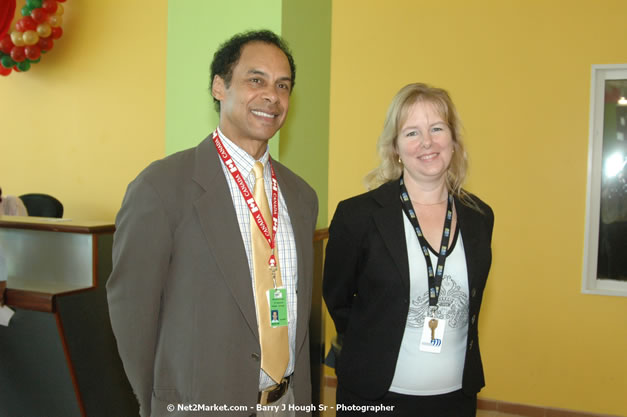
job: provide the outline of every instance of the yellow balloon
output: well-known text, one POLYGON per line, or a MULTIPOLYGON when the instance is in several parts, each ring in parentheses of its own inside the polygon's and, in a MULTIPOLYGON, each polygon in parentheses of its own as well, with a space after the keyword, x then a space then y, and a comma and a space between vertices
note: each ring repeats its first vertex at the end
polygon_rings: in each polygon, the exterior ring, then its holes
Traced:
POLYGON ((17 46, 24 46, 23 33, 16 30, 14 30, 11 34, 11 39, 14 45, 17 46))
POLYGON ((48 38, 51 34, 51 26, 47 23, 42 23, 37 26, 37 32, 40 37, 48 38))
POLYGON ((53 15, 49 17, 48 22, 52 27, 60 27, 63 21, 63 17, 59 15, 53 15))
POLYGON ((62 4, 58 3, 57 4, 57 9, 55 13, 55 14, 59 16, 63 15, 64 11, 62 4))
POLYGON ((23 40, 25 45, 34 45, 38 43, 39 39, 39 36, 36 31, 30 30, 23 33, 23 40))

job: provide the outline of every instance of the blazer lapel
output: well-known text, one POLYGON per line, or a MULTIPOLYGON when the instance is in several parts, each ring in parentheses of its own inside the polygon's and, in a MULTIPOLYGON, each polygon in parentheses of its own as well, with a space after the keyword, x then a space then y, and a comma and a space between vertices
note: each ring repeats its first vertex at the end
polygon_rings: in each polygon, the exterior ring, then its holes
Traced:
POLYGON ((313 266, 304 262, 312 256, 305 253, 305 248, 311 248, 312 242, 306 242, 312 239, 311 231, 307 230, 308 224, 305 220, 305 214, 310 209, 306 207, 299 189, 296 185, 286 180, 282 172, 285 168, 277 163, 273 163, 280 190, 287 206, 294 237, 297 255, 298 270, 297 299, 297 331, 295 344, 297 352, 304 341, 307 332, 310 313, 311 300, 307 300, 307 295, 311 294, 312 283, 311 281, 313 266), (306 270, 309 267, 311 271, 306 270))
POLYGON ((455 207, 457 212, 458 226, 462 234, 467 267, 469 291, 473 287, 475 278, 477 278, 479 269, 477 263, 481 258, 478 251, 481 246, 479 240, 480 232, 479 228, 480 222, 476 220, 473 221, 473 216, 478 215, 474 210, 464 204, 457 198, 455 200, 455 207))
POLYGON ((193 179, 205 190, 204 194, 193 203, 203 232, 212 253, 225 281, 241 311, 249 327, 258 340, 258 328, 251 281, 247 258, 229 188, 210 135, 197 147, 193 179))
MULTIPOLYGON (((373 218, 378 230, 394 261, 400 273, 399 278, 409 292, 409 270, 402 212, 399 200, 398 181, 391 181, 378 188, 373 194, 373 198, 381 205, 381 209, 374 212, 373 218)), ((473 216, 480 216, 473 210, 455 198, 455 206, 458 218, 458 226, 463 234, 464 245, 468 274, 469 288, 473 288, 480 270, 479 263, 481 258, 480 247, 480 219, 473 219, 473 216)))
POLYGON ((382 207, 373 213, 373 219, 382 238, 389 251, 391 256, 399 271, 399 277, 406 290, 409 291, 409 268, 405 236, 400 199, 400 189, 397 181, 391 181, 381 186, 373 192, 373 197, 382 207))

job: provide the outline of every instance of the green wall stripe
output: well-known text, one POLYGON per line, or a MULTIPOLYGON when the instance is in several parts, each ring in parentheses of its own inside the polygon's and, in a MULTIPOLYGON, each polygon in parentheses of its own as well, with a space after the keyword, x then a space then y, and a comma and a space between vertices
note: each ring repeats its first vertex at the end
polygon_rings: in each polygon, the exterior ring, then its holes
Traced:
POLYGON ((289 118, 281 131, 270 142, 270 151, 274 158, 284 163, 311 184, 318 194, 320 203, 318 227, 326 227, 328 223, 328 157, 331 19, 331 0, 320 0, 313 2, 290 0, 231 0, 227 2, 208 2, 204 0, 168 1, 168 14, 166 97, 166 155, 195 146, 215 128, 219 120, 209 91, 210 65, 214 52, 221 43, 237 32, 254 29, 269 29, 283 35, 292 49, 297 67, 297 84, 291 98, 289 118))
POLYGON ((317 191, 319 199, 319 208, 318 227, 326 227, 328 223, 328 165, 329 131, 330 81, 331 13, 331 0, 304 1, 283 0, 282 35, 288 42, 293 53, 297 68, 296 86, 291 98, 290 113, 286 123, 281 130, 280 154, 281 161, 306 180, 317 191))
MULTIPOLYGON (((221 43, 236 33, 247 30, 260 29, 268 29, 281 33, 281 0, 235 0, 223 1, 189 0, 183 1, 173 0, 168 2, 167 64, 166 85, 166 154, 195 146, 210 133, 218 124, 218 118, 209 89, 210 83, 210 65, 214 52, 221 43)), ((271 152, 278 158, 278 137, 271 139, 271 152)))

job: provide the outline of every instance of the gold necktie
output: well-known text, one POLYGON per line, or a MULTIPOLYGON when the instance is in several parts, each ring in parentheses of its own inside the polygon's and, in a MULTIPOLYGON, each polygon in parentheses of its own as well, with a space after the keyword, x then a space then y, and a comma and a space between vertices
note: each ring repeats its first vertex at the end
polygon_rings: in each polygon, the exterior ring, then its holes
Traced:
MULTIPOLYGON (((288 337, 288 330, 287 326, 276 327, 272 328, 270 314, 268 291, 274 288, 274 284, 271 271, 268 262, 272 252, 266 238, 260 230, 251 214, 250 218, 254 279, 261 352, 261 367, 275 382, 280 383, 285 373, 289 360, 288 337)), ((265 190, 263 174, 263 163, 256 161, 253 168, 256 179, 253 192, 254 198, 265 220, 270 233, 272 233, 272 218, 265 190)), ((274 255, 277 259, 276 282, 277 287, 282 286, 277 249, 274 255)))

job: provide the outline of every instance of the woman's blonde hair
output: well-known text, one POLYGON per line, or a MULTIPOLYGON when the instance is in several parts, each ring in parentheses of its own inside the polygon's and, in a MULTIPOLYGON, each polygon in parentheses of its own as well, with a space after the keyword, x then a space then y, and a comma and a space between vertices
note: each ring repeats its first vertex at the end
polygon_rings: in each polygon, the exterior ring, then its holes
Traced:
POLYGON ((431 104, 439 114, 451 130, 452 134, 454 152, 447 172, 446 183, 449 192, 471 206, 475 206, 466 193, 462 189, 466 176, 468 165, 466 150, 462 138, 462 125, 456 109, 447 91, 421 83, 415 83, 404 86, 394 97, 388 109, 383 129, 377 144, 377 150, 381 161, 380 165, 368 174, 364 180, 368 189, 373 189, 389 181, 399 179, 403 171, 403 166, 399 159, 397 148, 397 139, 401 128, 408 116, 409 110, 415 103, 422 102, 431 104))

